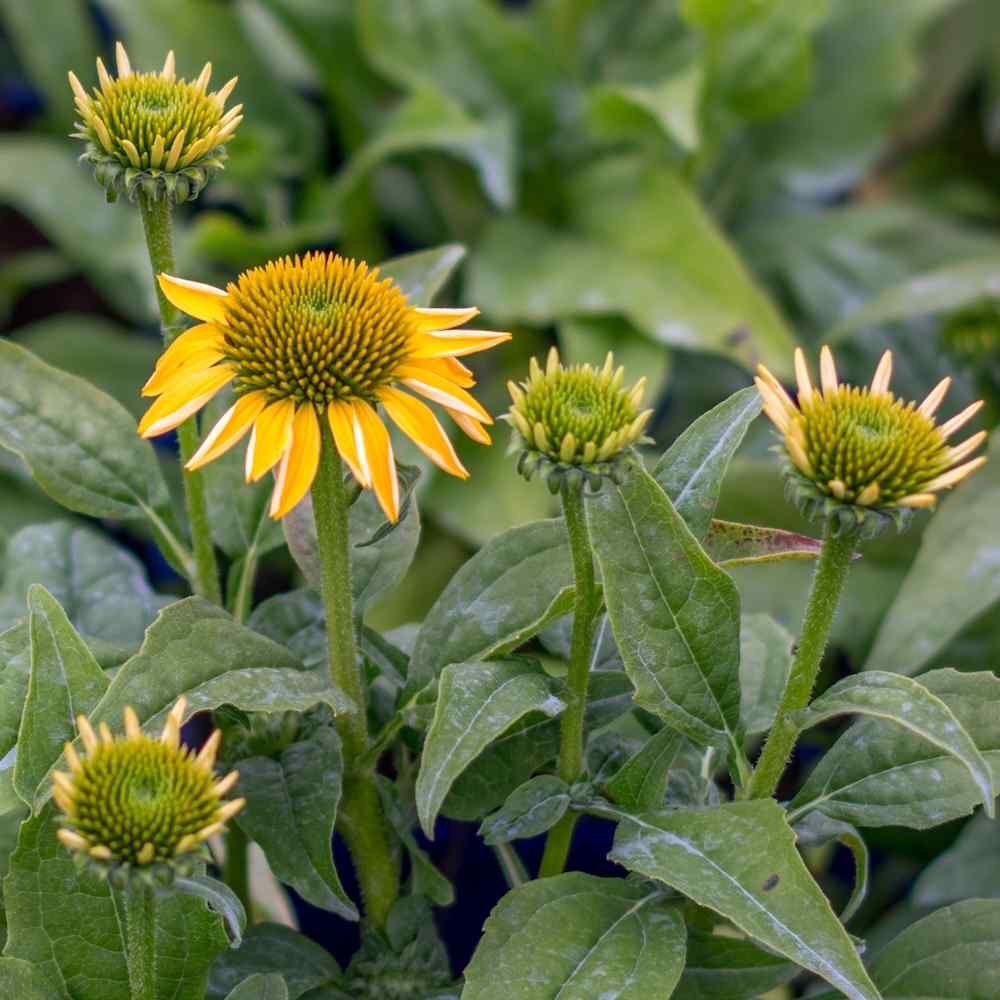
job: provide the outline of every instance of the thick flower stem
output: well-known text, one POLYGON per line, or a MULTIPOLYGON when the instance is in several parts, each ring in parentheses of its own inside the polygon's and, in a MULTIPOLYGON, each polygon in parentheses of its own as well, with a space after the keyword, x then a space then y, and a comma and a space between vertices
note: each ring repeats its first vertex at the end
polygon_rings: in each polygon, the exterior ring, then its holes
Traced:
MULTIPOLYGON (((574 621, 567 684, 566 708, 561 718, 561 740, 557 771, 561 779, 568 784, 574 783, 582 775, 584 760, 584 722, 587 698, 594 624, 599 607, 595 578, 593 556, 581 490, 563 487, 562 502, 573 562, 575 586, 574 621)), ((539 872, 540 878, 559 874, 564 870, 578 814, 570 811, 549 831, 539 872)))
MULTIPOLYGON (((175 269, 172 242, 170 204, 164 199, 152 199, 140 193, 139 204, 161 317, 161 330, 165 344, 169 344, 185 327, 181 315, 163 294, 155 277, 161 273, 173 273, 175 269)), ((218 569, 212 539, 202 473, 184 471, 183 477, 186 505, 193 546, 195 564, 193 577, 190 581, 193 592, 217 604, 223 603, 218 569)), ((192 457, 198 446, 197 418, 193 416, 178 427, 178 442, 182 466, 192 457)))
POLYGON ((746 796, 752 799, 773 796, 798 738, 799 730, 789 715, 808 706, 814 688, 834 617, 855 551, 856 536, 852 533, 835 534, 835 521, 828 521, 796 653, 774 725, 758 760, 746 796))
POLYGON ((131 1000, 156 1000, 156 896, 152 889, 133 887, 123 892, 126 927, 126 955, 130 987, 131 1000))
POLYGON ((366 696, 358 663, 352 595, 348 524, 348 495, 342 464, 328 428, 324 427, 320 466, 312 488, 312 494, 322 576, 322 589, 326 616, 331 680, 350 700, 351 708, 337 716, 337 727, 342 741, 345 763, 343 794, 337 824, 351 853, 361 887, 367 923, 381 929, 398 894, 398 872, 392 856, 368 750, 369 740, 366 713, 366 696))

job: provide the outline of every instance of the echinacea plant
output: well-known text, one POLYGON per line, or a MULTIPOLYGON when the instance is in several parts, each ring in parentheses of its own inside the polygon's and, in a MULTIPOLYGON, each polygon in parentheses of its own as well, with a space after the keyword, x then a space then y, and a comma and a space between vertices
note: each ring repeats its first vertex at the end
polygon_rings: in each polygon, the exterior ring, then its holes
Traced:
MULTIPOLYGON (((324 248, 275 258, 209 285, 175 266, 170 213, 213 181, 243 111, 224 107, 236 79, 210 94, 208 65, 193 83, 178 79, 172 52, 159 73, 137 73, 119 44, 115 79, 98 59, 98 86, 91 94, 70 74, 88 160, 105 192, 139 202, 164 346, 140 392, 152 402, 139 420, 96 388, 8 341, 0 342, 0 444, 20 457, 51 499, 81 516, 141 524, 175 574, 170 595, 154 593, 132 555, 114 548, 115 588, 94 572, 88 530, 74 525, 56 553, 18 547, 27 606, 0 639, 0 733, 17 741, 0 763, 0 826, 6 944, 0 964, 0 998, 15 1000, 618 1000, 833 996, 867 1000, 904 996, 892 985, 920 948, 957 949, 990 938, 980 921, 1000 919, 988 901, 933 912, 907 929, 873 961, 847 926, 866 898, 869 860, 860 826, 932 827, 995 806, 1000 680, 990 671, 864 669, 821 687, 822 667, 853 564, 871 552, 868 542, 931 516, 943 496, 985 465, 986 430, 955 440, 982 404, 942 417, 949 376, 918 405, 893 394, 889 351, 866 386, 844 384, 825 346, 814 385, 802 348, 696 420, 658 458, 652 454, 661 400, 646 408, 647 377, 606 359, 565 365, 556 347, 507 385, 511 488, 537 491, 554 516, 520 524, 485 542, 441 589, 419 548, 422 470, 465 481, 482 451, 455 444, 430 402, 479 447, 491 446, 490 390, 474 396, 474 364, 502 363, 520 373, 516 335, 472 326, 476 307, 429 305, 456 260, 434 250, 375 266, 324 248), (439 819, 475 821, 509 888, 492 909, 467 968, 454 969, 432 914, 478 886, 463 874, 453 883, 435 863, 439 819), (730 461, 763 409, 777 433, 780 461, 764 468, 820 537, 715 518, 730 461), (744 597, 777 561, 813 574, 801 621, 742 613, 744 597), (855 888, 838 916, 819 850, 838 842, 855 856, 855 888), (803 783, 795 751, 809 730, 840 716, 861 717, 832 739, 803 783), (373 600, 399 585, 420 620, 390 633, 375 628, 373 600), (610 837, 612 868, 600 876, 581 870, 586 828, 610 837), (297 931, 287 890, 330 917, 313 941, 297 931), (178 520, 163 471, 176 430, 186 518, 178 520), (117 644, 96 633, 137 606, 139 623, 117 644), (288 544, 273 575, 257 581, 262 556, 288 544), (344 934, 347 922, 360 924, 360 943, 344 964, 344 934), (545 837, 537 866, 518 841, 545 837)), ((988 962, 948 969, 948 987, 916 985, 905 996, 996 997, 1000 970, 988 962)))

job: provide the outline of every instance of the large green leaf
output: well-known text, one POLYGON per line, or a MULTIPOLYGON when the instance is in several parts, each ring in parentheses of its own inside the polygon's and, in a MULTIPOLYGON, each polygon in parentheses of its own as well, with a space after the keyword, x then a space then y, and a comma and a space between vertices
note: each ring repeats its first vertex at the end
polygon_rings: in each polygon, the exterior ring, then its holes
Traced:
POLYGON ((59 996, 49 985, 40 969, 35 965, 23 960, 14 958, 1 958, 0 963, 0 994, 18 1000, 52 1000, 59 996))
MULTIPOLYGON (((0 201, 24 214, 83 272, 98 293, 123 314, 137 320, 150 320, 156 308, 138 212, 125 207, 109 208, 104 195, 85 166, 78 163, 68 139, 6 133, 0 143, 0 201)), ((64 80, 68 65, 59 67, 64 80)), ((90 57, 86 66, 94 66, 90 57)))
MULTIPOLYGON (((27 960, 44 975, 55 995, 64 1000, 129 1000, 128 973, 116 907, 107 882, 80 871, 55 834, 59 825, 51 803, 36 818, 24 823, 3 889, 8 923, 7 956, 27 960)), ((228 942, 220 920, 209 912, 204 903, 184 893, 163 896, 157 909, 157 995, 180 997, 202 997, 210 962, 228 942)))
POLYGON ((466 972, 462 1000, 548 1000, 557 996, 569 1000, 594 1000, 597 996, 625 1000, 670 996, 684 966, 685 930, 679 909, 664 902, 664 893, 651 885, 571 873, 525 884, 506 895, 488 918, 481 941, 466 972))
POLYGON ((970 735, 963 727, 947 704, 917 681, 900 675, 877 671, 869 671, 864 674, 846 678, 833 686, 812 702, 811 706, 793 715, 794 722, 805 729, 842 714, 861 714, 889 721, 902 726, 957 759, 968 771, 981 793, 985 811, 992 819, 996 794, 990 767, 970 735))
POLYGON ((751 423, 761 411, 762 403, 760 395, 755 386, 739 391, 693 422, 660 458, 653 469, 653 476, 670 498, 677 512, 686 522, 693 535, 701 542, 709 530, 729 463, 744 438, 751 423))
POLYGON ((48 366, 11 341, 0 341, 0 445, 19 454, 26 461, 39 485, 56 500, 75 511, 96 517, 147 518, 175 558, 182 549, 172 526, 169 495, 152 446, 137 435, 134 418, 116 401, 77 377, 48 366))
POLYGON ((268 923, 260 923, 249 928, 239 949, 225 951, 217 957, 210 970, 206 1000, 223 1000, 240 983, 253 974, 280 973, 287 984, 290 1000, 296 1000, 315 988, 340 982, 340 969, 326 950, 303 935, 283 925, 268 923))
POLYGON ((674 1000, 752 1000, 788 982, 799 970, 796 966, 760 948, 748 940, 722 935, 698 932, 689 927, 687 953, 684 972, 673 996, 674 1000))
MULTIPOLYGON (((793 818, 817 808, 832 817, 859 826, 901 825, 924 830, 972 812, 983 796, 964 763, 902 726, 887 726, 879 719, 863 719, 853 724, 823 756, 791 803, 793 818)), ((944 702, 984 756, 996 780, 1000 772, 1000 678, 986 672, 967 674, 944 668, 921 676, 922 685, 944 702)))
POLYGON ((635 872, 665 881, 700 904, 715 910, 749 935, 827 980, 851 1000, 881 1000, 868 976, 852 942, 798 854, 793 833, 780 806, 772 800, 758 800, 702 809, 624 814, 616 833, 612 859, 635 872))
POLYGON ((240 774, 240 793, 247 798, 247 804, 236 820, 240 827, 261 846, 276 877, 291 886, 308 902, 353 921, 358 918, 357 909, 346 893, 335 869, 331 853, 331 841, 342 789, 343 760, 339 738, 333 726, 318 726, 309 735, 283 748, 273 757, 256 756, 235 762, 240 774))
POLYGON ((487 844, 493 845, 540 835, 553 826, 562 818, 570 804, 569 787, 556 775, 539 775, 519 786, 506 800, 500 810, 487 817, 480 826, 479 834, 487 844))
POLYGON ((573 572, 564 523, 556 519, 534 522, 516 527, 492 539, 455 574, 424 620, 411 657, 407 691, 416 691, 449 664, 501 655, 516 648, 572 607, 573 572))
POLYGON ((328 651, 323 602, 319 594, 311 589, 302 588, 273 596, 264 601, 255 608, 248 621, 249 627, 285 646, 310 670, 328 662, 328 651))
MULTIPOLYGON (((349 510, 350 554, 355 611, 360 612, 378 596, 401 581, 415 554, 420 534, 420 519, 415 501, 411 498, 408 509, 393 530, 372 544, 367 544, 385 523, 385 518, 372 490, 364 490, 349 510)), ((316 530, 311 498, 307 496, 282 521, 289 548, 299 567, 310 584, 319 590, 322 586, 316 530)))
POLYGON ((605 598, 616 641, 636 691, 636 702, 699 742, 734 742, 739 712, 739 599, 733 580, 706 555, 657 482, 637 465, 622 486, 609 485, 597 497, 587 500, 587 515, 603 580, 605 598))
POLYGON ((152 591, 142 564, 130 552, 86 527, 65 521, 30 526, 21 530, 9 542, 6 572, 0 595, 0 623, 6 625, 23 618, 27 614, 26 599, 30 587, 36 584, 44 586, 65 610, 76 629, 89 639, 97 639, 124 650, 130 650, 140 645, 146 628, 167 599, 152 591))
POLYGON ((935 912, 909 927, 876 955, 870 966, 870 973, 885 1000, 988 1000, 995 996, 1000 968, 1000 900, 969 900, 935 912))
POLYGON ((767 732, 773 724, 791 667, 794 637, 766 614, 745 615, 742 619, 740 677, 741 702, 740 717, 742 729, 747 736, 767 732))
POLYGON ((466 248, 460 244, 451 243, 393 258, 378 265, 382 277, 391 277, 406 295, 411 305, 428 307, 466 256, 466 248))
POLYGON ((1000 899, 1000 839, 997 821, 988 819, 981 813, 975 815, 964 828, 953 845, 934 859, 919 875, 910 896, 914 905, 922 909, 931 909, 972 898, 987 898, 1000 899))
POLYGON ((665 726, 651 737, 606 783, 605 790, 615 801, 628 810, 656 809, 662 805, 666 794, 669 771, 680 750, 683 739, 679 733, 665 726))
POLYGON ((419 818, 424 832, 432 839, 435 819, 451 787, 462 772, 492 741, 520 719, 532 712, 541 712, 551 717, 560 713, 565 706, 552 692, 552 682, 537 665, 529 661, 503 660, 488 662, 469 662, 452 664, 442 671, 433 721, 426 737, 415 791, 419 818))
POLYGON ((226 1000, 289 1000, 288 988, 282 976, 276 973, 258 974, 253 975, 241 983, 228 994, 226 1000))
POLYGON ((42 586, 34 585, 28 593, 31 671, 17 745, 17 758, 14 773, 14 787, 24 802, 31 806, 37 788, 55 761, 61 756, 64 743, 76 736, 75 720, 78 714, 89 715, 107 689, 109 681, 68 619, 64 610, 42 586))
POLYGON ((690 187, 671 170, 632 159, 606 160, 593 169, 575 172, 567 181, 570 216, 576 228, 559 230, 519 217, 507 217, 491 225, 469 271, 469 298, 505 324, 530 323, 543 325, 575 315, 622 314, 647 335, 677 348, 717 352, 748 366, 761 359, 779 373, 789 370, 793 338, 773 303, 756 285, 743 263, 711 219, 690 187))
MULTIPOLYGON (((1000 505, 996 504, 1000 483, 1000 463, 991 462, 943 504, 923 534, 919 553, 878 633, 865 668, 917 674, 966 626, 1000 600, 1000 550, 983 542, 1000 535, 1000 505)), ((991 438, 992 449, 1000 448, 1000 431, 991 438)))
POLYGON ((13 788, 13 775, 16 762, 16 754, 11 752, 16 745, 24 703, 27 695, 30 676, 30 632, 26 621, 0 633, 0 812, 5 813, 19 806, 20 800, 13 788))

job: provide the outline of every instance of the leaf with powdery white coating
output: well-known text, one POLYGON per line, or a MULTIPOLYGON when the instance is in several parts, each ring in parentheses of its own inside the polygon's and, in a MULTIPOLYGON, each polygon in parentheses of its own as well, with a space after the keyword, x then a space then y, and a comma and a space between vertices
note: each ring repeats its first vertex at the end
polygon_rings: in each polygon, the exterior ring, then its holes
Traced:
POLYGON ((679 908, 665 900, 665 893, 650 884, 570 873, 525 884, 508 893, 492 912, 467 972, 462 1000, 590 1000, 640 1000, 671 995, 684 966, 686 929, 679 908))
POLYGON ((564 521, 558 518, 522 524, 492 539, 459 569, 426 616, 417 638, 410 663, 407 693, 415 693, 449 664, 500 656, 514 649, 572 608, 574 577, 564 521))
POLYGON ((748 735, 763 733, 769 730, 773 724, 791 667, 794 638, 785 628, 765 614, 743 615, 741 626, 741 651, 740 674, 741 704, 740 718, 742 731, 748 735))
POLYGON ((651 737, 606 783, 605 790, 614 800, 627 809, 633 810, 656 809, 664 803, 670 769, 681 748, 683 737, 675 731, 665 726, 651 737))
POLYGON ((761 413, 762 401, 756 387, 750 387, 738 391, 711 410, 699 417, 678 437, 653 467, 653 476, 670 498, 678 514, 683 517, 694 536, 700 541, 705 538, 718 502, 722 484, 731 459, 742 442, 751 423, 761 413))
POLYGON ((689 928, 687 953, 683 975, 673 996, 675 1000, 753 1000, 788 982, 800 971, 797 966, 762 949, 749 940, 723 935, 702 932, 689 928))
POLYGON ((0 995, 18 1000, 54 1000, 59 995, 51 989, 38 967, 21 959, 9 958, 1 958, 0 963, 0 995))
POLYGON ((601 571, 608 614, 626 670, 636 689, 635 702, 700 744, 735 744, 739 713, 739 596, 732 579, 709 559, 659 484, 639 465, 632 466, 623 485, 610 484, 586 504, 593 545, 601 571))
POLYGON ((523 659, 452 664, 441 675, 434 717, 425 741, 415 792, 420 823, 426 835, 432 839, 434 822, 451 786, 462 772, 492 741, 520 719, 532 712, 540 712, 550 716, 559 715, 565 703, 552 693, 552 681, 537 664, 523 659))
POLYGON ((968 732, 964 729, 947 704, 917 681, 901 675, 878 671, 868 672, 843 679, 826 691, 807 708, 792 715, 793 720, 804 729, 841 714, 862 714, 890 721, 906 728, 953 756, 963 764, 980 790, 987 815, 993 817, 996 792, 990 767, 968 732))
MULTIPOLYGON (((971 813, 983 796, 964 763, 903 726, 887 726, 881 719, 862 719, 854 723, 821 758, 790 805, 792 821, 814 809, 860 827, 897 825, 924 830, 971 813)), ((989 672, 966 673, 944 668, 921 675, 920 683, 946 704, 989 763, 995 783, 1000 777, 1000 679, 989 672)))
POLYGON ((570 804, 569 787, 556 775, 538 775, 517 788, 507 799, 501 809, 487 817, 478 831, 486 844, 493 845, 540 835, 552 827, 562 818, 570 804))
POLYGON ((609 809, 609 815, 622 820, 617 829, 611 859, 646 877, 663 880, 694 901, 716 911, 752 937, 827 980, 851 1000, 880 1000, 880 995, 869 978, 851 940, 800 857, 783 809, 773 799, 731 803, 711 808, 631 814, 609 809))

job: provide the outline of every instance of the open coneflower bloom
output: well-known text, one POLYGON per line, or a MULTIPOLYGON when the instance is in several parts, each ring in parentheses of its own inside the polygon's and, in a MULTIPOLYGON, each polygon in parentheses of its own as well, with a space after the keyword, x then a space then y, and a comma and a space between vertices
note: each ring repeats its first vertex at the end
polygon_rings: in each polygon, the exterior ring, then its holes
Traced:
POLYGON ((987 437, 983 430, 952 446, 948 440, 980 410, 982 402, 974 403, 941 425, 934 420, 950 384, 950 378, 943 379, 919 405, 896 398, 889 388, 892 366, 892 352, 885 351, 869 387, 857 387, 839 383, 832 352, 824 346, 821 353, 820 388, 814 388, 801 349, 794 354, 799 399, 795 404, 778 380, 762 365, 755 380, 767 414, 781 433, 794 472, 814 489, 834 501, 864 508, 921 508, 935 505, 937 493, 955 485, 987 462, 984 456, 968 459, 987 437))
POLYGON ((326 423, 337 451, 362 487, 373 489, 388 519, 396 521, 400 510, 400 493, 392 445, 377 406, 441 469, 462 479, 468 476, 439 420, 418 395, 440 404, 470 438, 488 445, 491 417, 467 390, 476 382, 459 358, 509 340, 508 333, 455 328, 479 314, 477 308, 414 308, 391 278, 379 280, 378 270, 335 254, 314 253, 280 260, 244 272, 224 290, 161 273, 158 280, 165 296, 179 309, 203 322, 182 334, 166 349, 142 393, 158 397, 140 422, 139 431, 146 438, 169 432, 200 409, 227 384, 233 387, 237 399, 207 435, 186 467, 194 470, 220 456, 250 432, 245 467, 248 483, 275 469, 276 484, 269 511, 273 517, 282 518, 310 489, 318 468, 326 423))

